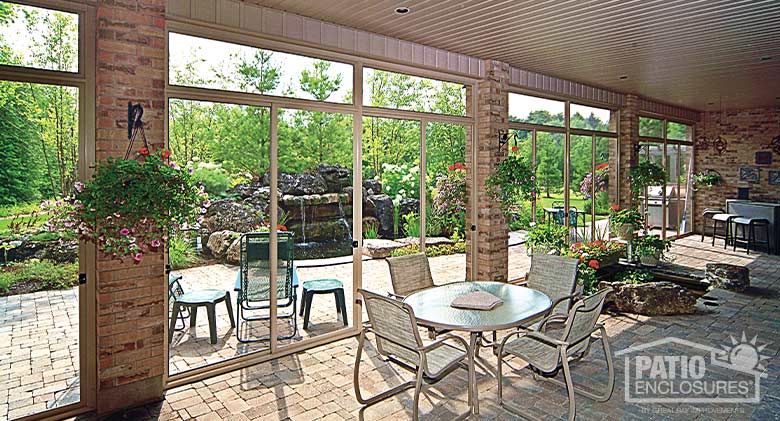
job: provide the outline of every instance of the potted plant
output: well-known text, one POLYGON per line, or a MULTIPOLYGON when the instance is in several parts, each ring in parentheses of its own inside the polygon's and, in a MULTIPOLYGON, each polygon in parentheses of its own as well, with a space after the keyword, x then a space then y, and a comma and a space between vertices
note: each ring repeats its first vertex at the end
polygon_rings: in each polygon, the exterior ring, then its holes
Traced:
POLYGON ((657 235, 645 235, 636 238, 631 242, 634 254, 639 257, 640 263, 645 266, 653 267, 657 266, 663 254, 671 248, 671 240, 665 240, 657 235))
POLYGON ((635 209, 630 208, 620 209, 619 206, 615 205, 610 210, 609 222, 612 233, 625 240, 631 240, 633 237, 634 231, 642 227, 643 223, 643 218, 640 212, 635 209))
POLYGON ((652 161, 642 161, 630 171, 629 179, 634 196, 637 197, 649 186, 663 185, 666 180, 666 172, 662 166, 652 161))
POLYGON ((94 242, 99 251, 113 258, 124 259, 129 258, 139 264, 145 254, 162 250, 167 240, 180 228, 192 225, 196 227, 208 204, 207 195, 189 172, 168 161, 170 150, 152 152, 145 147, 140 149, 135 159, 122 159, 110 158, 97 164, 93 178, 85 183, 76 183, 74 196, 69 198, 67 206, 50 221, 50 227, 58 226, 71 227, 83 240, 94 242))
POLYGON ((541 254, 547 253, 553 250, 560 250, 566 248, 566 244, 569 231, 567 227, 555 224, 538 224, 530 230, 525 244, 529 255, 534 253, 541 254))
POLYGON ((533 168, 522 156, 516 155, 510 155, 499 164, 495 171, 486 181, 487 192, 494 200, 498 201, 501 209, 505 216, 510 217, 512 207, 515 203, 534 200, 537 192, 536 179, 533 168))
POLYGON ((708 168, 708 170, 694 174, 693 179, 694 183, 698 188, 703 186, 709 188, 720 185, 722 184, 723 180, 722 176, 716 171, 708 168))

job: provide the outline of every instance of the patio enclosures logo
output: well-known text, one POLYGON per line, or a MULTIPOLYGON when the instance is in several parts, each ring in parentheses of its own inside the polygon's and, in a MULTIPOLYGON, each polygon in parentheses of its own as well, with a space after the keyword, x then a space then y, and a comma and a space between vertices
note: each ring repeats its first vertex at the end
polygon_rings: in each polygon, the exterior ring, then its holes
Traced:
POLYGON ((625 356, 625 402, 642 403, 758 403, 760 399, 760 379, 767 377, 764 363, 769 357, 760 354, 768 344, 758 344, 756 337, 749 341, 743 331, 740 341, 731 336, 730 344, 724 344, 717 348, 674 337, 666 338, 642 345, 633 346, 617 352, 616 356, 625 356))

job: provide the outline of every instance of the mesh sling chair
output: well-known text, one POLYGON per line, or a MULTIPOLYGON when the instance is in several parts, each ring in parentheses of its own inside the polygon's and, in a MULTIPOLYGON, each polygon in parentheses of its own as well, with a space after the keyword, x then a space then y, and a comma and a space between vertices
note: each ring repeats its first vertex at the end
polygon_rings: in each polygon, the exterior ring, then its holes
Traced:
MULTIPOLYGON (((240 286, 237 299, 238 325, 236 331, 236 335, 239 342, 253 342, 270 340, 270 335, 252 339, 242 337, 241 322, 270 320, 270 315, 256 316, 246 316, 244 312, 270 309, 271 278, 270 280, 270 233, 245 233, 240 239, 240 266, 239 270, 240 286)), ((293 307, 291 312, 277 315, 277 319, 292 319, 293 330, 291 334, 277 338, 280 339, 289 339, 295 336, 297 332, 297 314, 296 310, 297 292, 293 284, 293 232, 278 232, 277 273, 276 287, 277 299, 277 308, 293 307)))
POLYGON ((368 316, 368 321, 364 326, 360 334, 353 375, 353 382, 356 399, 362 404, 368 406, 395 395, 406 389, 414 387, 413 419, 417 421, 419 397, 423 381, 429 384, 436 383, 456 368, 467 356, 465 349, 469 346, 464 339, 450 333, 431 343, 425 345, 420 336, 413 310, 410 306, 394 299, 360 289, 368 316), (368 332, 374 332, 377 352, 381 356, 416 374, 416 378, 367 398, 361 392, 359 382, 360 377, 359 372, 362 352, 368 332), (447 343, 451 341, 461 345, 462 349, 447 343))
POLYGON ((526 276, 526 287, 545 293, 553 303, 546 315, 567 315, 574 298, 578 296, 575 292, 579 260, 562 256, 545 254, 533 254, 530 269, 526 276))
MULTIPOLYGON (((432 277, 430 265, 427 257, 423 252, 404 256, 386 258, 389 267, 393 289, 391 296, 401 300, 412 293, 435 286, 432 277)), ((448 330, 437 330, 429 327, 429 338, 434 339, 438 333, 446 333, 448 330)))
POLYGON ((519 331, 507 335, 500 344, 497 370, 498 378, 498 403, 512 412, 522 415, 522 411, 503 401, 502 366, 504 355, 509 354, 519 357, 526 361, 534 373, 534 377, 540 376, 558 385, 566 386, 568 397, 568 419, 573 420, 576 414, 575 393, 602 402, 609 400, 614 388, 614 368, 607 334, 603 324, 597 323, 606 295, 613 289, 605 288, 590 296, 579 300, 573 305, 567 316, 551 314, 540 323, 538 331, 519 331), (608 374, 606 390, 601 394, 597 394, 592 391, 581 389, 575 389, 570 370, 570 364, 580 360, 589 354, 592 340, 601 340, 605 355, 608 374), (562 325, 562 328, 548 334, 547 329, 551 325, 562 325), (563 382, 554 378, 562 369, 564 378, 563 382), (592 335, 599 331, 598 338, 592 335))

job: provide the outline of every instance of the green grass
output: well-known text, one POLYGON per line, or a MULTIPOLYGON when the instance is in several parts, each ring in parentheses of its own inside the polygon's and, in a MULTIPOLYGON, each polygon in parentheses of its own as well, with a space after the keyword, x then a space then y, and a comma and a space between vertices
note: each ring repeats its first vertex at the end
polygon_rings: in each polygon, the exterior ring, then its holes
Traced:
POLYGON ((0 206, 0 218, 8 217, 13 216, 19 214, 24 214, 31 213, 35 211, 40 210, 40 202, 31 202, 31 203, 11 205, 0 206))
POLYGON ((61 264, 43 260, 32 259, 22 262, 14 262, 0 268, 0 292, 6 293, 14 284, 21 283, 26 283, 25 292, 29 292, 56 289, 65 289, 78 285, 78 264, 74 263, 61 264))
POLYGON ((47 214, 39 214, 37 215, 24 216, 18 218, 10 217, 0 218, 0 238, 5 238, 10 237, 12 233, 10 227, 11 223, 16 223, 27 224, 28 222, 37 218, 37 219, 31 228, 36 228, 40 227, 50 219, 50 216, 47 214))
MULTIPOLYGON (((564 203, 564 196, 563 192, 558 194, 553 194, 548 198, 545 194, 541 194, 538 199, 538 205, 545 208, 553 207, 554 202, 564 203)), ((579 210, 584 210, 586 205, 586 200, 571 193, 569 202, 571 206, 575 207, 579 210)), ((605 214, 603 215, 596 215, 596 220, 601 220, 605 219, 609 216, 605 214)), ((589 222, 592 220, 590 213, 586 214, 586 221, 589 222)))

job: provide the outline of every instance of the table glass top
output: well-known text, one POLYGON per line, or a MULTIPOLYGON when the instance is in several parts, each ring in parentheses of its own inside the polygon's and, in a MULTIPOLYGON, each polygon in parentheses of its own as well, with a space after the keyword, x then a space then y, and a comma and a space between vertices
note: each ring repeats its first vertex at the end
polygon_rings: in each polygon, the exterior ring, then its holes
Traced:
POLYGON ((459 282, 444 285, 417 292, 408 296, 404 301, 411 306, 418 321, 422 324, 439 328, 468 331, 482 331, 506 329, 517 326, 521 323, 541 314, 551 307, 551 299, 541 292, 517 285, 498 282, 459 282), (453 308, 450 304, 455 298, 474 291, 484 291, 503 299, 503 304, 489 311, 485 311, 453 308))

